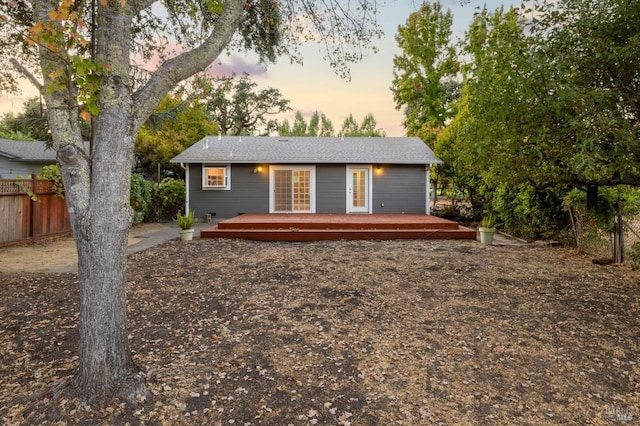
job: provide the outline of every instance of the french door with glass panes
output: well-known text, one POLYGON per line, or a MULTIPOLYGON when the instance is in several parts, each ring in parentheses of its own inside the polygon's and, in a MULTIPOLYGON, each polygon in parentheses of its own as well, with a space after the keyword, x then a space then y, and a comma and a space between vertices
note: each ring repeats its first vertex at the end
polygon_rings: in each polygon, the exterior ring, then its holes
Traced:
POLYGON ((315 213, 315 166, 270 166, 270 213, 315 213))
POLYGON ((371 167, 367 166, 347 166, 347 213, 371 213, 371 167))

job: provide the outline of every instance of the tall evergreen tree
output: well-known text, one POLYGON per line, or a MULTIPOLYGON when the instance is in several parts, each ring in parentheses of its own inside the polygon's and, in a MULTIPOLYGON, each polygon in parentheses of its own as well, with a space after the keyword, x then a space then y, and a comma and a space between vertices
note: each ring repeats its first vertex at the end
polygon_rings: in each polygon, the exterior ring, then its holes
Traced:
POLYGON ((315 111, 307 124, 301 112, 297 110, 292 127, 286 119, 280 126, 278 130, 279 135, 284 136, 309 136, 314 137, 318 136, 323 137, 328 137, 333 136, 333 123, 327 118, 325 114, 321 114, 317 111, 315 111))

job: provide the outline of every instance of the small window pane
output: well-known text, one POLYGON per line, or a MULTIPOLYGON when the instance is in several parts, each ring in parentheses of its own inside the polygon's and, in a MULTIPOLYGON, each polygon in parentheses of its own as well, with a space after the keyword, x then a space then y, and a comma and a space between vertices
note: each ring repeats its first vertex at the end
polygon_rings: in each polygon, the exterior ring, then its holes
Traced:
POLYGON ((226 189, 228 186, 228 167, 203 167, 203 188, 209 188, 226 189))

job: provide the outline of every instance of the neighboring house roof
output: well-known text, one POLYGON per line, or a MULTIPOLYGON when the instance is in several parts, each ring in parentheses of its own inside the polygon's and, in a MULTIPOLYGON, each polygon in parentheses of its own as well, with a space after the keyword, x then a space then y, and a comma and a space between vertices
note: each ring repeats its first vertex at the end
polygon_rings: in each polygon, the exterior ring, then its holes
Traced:
POLYGON ((347 163, 362 164, 366 163, 395 164, 435 164, 442 163, 422 140, 416 137, 287 137, 207 136, 172 159, 172 163, 275 163, 324 164, 347 163))
POLYGON ((32 162, 45 162, 56 163, 56 154, 54 150, 46 149, 45 142, 33 141, 19 141, 4 139, 0 138, 0 156, 4 156, 10 160, 8 161, 32 162))

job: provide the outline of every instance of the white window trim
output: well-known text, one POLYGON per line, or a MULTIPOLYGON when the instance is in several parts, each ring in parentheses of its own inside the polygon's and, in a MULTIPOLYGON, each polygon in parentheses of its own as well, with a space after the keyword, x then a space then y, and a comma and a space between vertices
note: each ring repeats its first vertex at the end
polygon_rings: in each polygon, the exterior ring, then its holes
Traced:
POLYGON ((202 169, 202 190, 231 190, 231 168, 230 164, 203 164, 202 169), (206 184, 206 169, 224 169, 224 174, 225 184, 222 186, 214 186, 206 184))
POLYGON ((316 213, 316 166, 290 165, 275 166, 271 165, 269 168, 269 213, 316 213), (303 170, 311 172, 310 181, 310 192, 311 210, 302 212, 301 211, 285 212, 275 210, 275 201, 274 197, 275 191, 275 180, 274 176, 276 170, 303 170))

